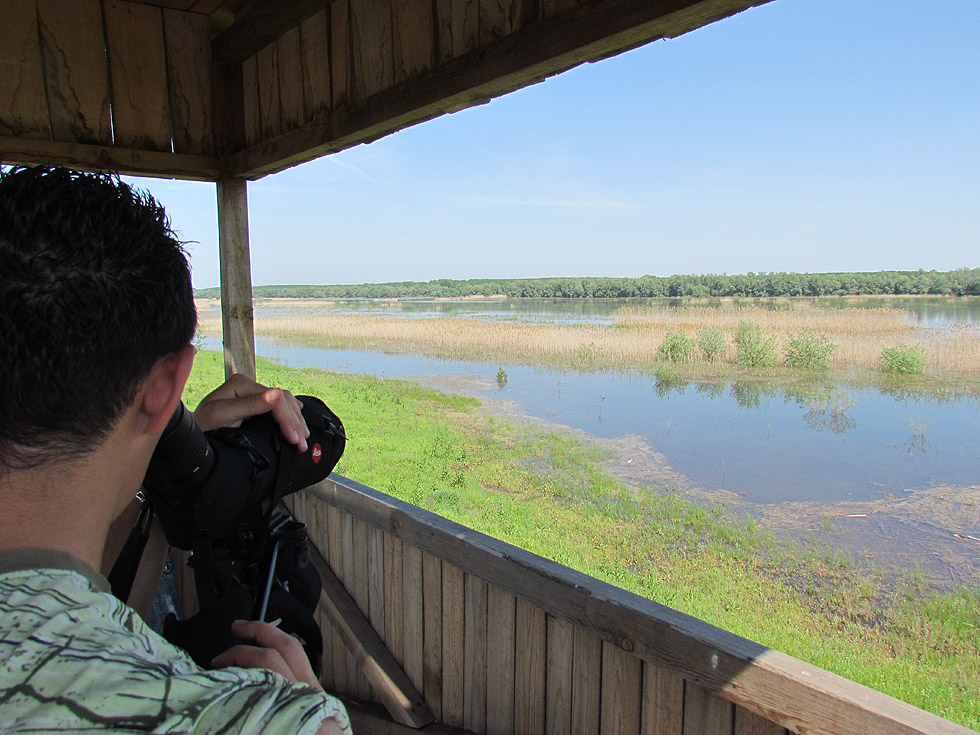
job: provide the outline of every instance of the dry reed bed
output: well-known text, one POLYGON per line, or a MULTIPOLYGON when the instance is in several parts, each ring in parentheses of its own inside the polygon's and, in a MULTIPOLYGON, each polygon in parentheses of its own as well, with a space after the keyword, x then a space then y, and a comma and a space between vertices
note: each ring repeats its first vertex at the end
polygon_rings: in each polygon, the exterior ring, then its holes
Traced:
MULTIPOLYGON (((842 368, 879 368, 882 349, 903 343, 922 345, 928 360, 929 374, 980 374, 980 330, 971 327, 947 330, 922 330, 907 321, 906 311, 898 309, 824 309, 807 304, 785 310, 745 307, 627 308, 620 311, 617 326, 575 326, 526 324, 446 318, 415 319, 389 316, 346 314, 297 314, 257 317, 255 332, 338 346, 415 352, 443 357, 523 364, 543 363, 568 367, 646 369, 660 362, 657 351, 667 332, 682 330, 693 339, 701 329, 720 328, 728 341, 723 362, 735 363, 734 331, 743 320, 761 325, 764 336, 778 336, 778 355, 783 358, 788 333, 798 333, 805 328, 826 336, 837 346, 831 365, 842 368)), ((221 330, 216 319, 203 319, 202 329, 211 334, 221 330)))

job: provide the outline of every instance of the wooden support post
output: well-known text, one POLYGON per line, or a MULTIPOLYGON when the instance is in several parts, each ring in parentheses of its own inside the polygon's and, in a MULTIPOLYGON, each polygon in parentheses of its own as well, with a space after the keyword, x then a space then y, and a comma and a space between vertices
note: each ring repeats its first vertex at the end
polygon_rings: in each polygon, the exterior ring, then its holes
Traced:
POLYGON ((237 372, 252 378, 256 378, 252 293, 249 246, 246 180, 241 178, 225 178, 217 181, 217 202, 218 210, 222 321, 225 372, 226 378, 237 372))

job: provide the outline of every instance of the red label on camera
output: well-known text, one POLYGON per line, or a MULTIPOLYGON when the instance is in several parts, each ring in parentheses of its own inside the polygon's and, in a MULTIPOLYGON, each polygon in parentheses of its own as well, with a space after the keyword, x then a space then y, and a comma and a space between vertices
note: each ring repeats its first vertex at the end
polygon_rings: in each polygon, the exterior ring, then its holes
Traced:
POLYGON ((312 451, 312 458, 314 463, 318 463, 322 456, 322 450, 320 444, 314 444, 312 451))

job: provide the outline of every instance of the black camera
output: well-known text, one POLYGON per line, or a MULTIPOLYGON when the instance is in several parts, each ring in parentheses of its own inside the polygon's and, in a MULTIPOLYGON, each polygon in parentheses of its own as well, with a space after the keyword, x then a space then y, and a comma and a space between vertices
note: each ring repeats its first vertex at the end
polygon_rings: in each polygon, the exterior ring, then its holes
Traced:
POLYGON ((207 666, 216 655, 237 642, 229 628, 234 619, 280 620, 280 628, 301 638, 315 672, 319 674, 322 646, 319 629, 313 616, 320 594, 320 579, 309 561, 309 544, 305 527, 280 508, 282 497, 324 479, 339 461, 347 442, 342 421, 320 400, 310 396, 298 396, 310 435, 305 453, 285 440, 270 413, 250 418, 239 427, 203 432, 181 402, 161 436, 144 479, 144 489, 170 545, 192 552, 188 563, 193 569, 201 612, 183 621, 169 615, 164 624, 164 637, 187 651, 201 666, 207 666))

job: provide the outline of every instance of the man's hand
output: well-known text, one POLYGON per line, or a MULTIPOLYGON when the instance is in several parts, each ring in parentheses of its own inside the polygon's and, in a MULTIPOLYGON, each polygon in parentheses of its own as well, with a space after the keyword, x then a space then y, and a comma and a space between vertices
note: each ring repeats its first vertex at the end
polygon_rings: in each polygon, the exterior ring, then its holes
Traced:
MULTIPOLYGON (((247 642, 228 649, 212 661, 212 667, 218 669, 230 667, 263 668, 280 674, 291 682, 310 685, 322 692, 322 688, 314 675, 308 659, 299 641, 271 624, 263 622, 237 620, 232 625, 232 631, 236 637, 247 642)), ((346 735, 334 719, 326 719, 319 728, 318 735, 346 735)))
POLYGON ((204 398, 194 412, 194 418, 203 431, 224 427, 239 427, 244 419, 271 411, 285 438, 302 452, 307 450, 306 439, 310 434, 301 412, 302 404, 288 391, 264 386, 240 374, 236 374, 204 398))
POLYGON ((226 668, 230 666, 267 669, 280 674, 293 683, 302 683, 323 690, 314 675, 305 651, 299 641, 271 624, 265 622, 237 620, 232 625, 232 633, 245 643, 231 647, 212 661, 212 668, 226 668))

